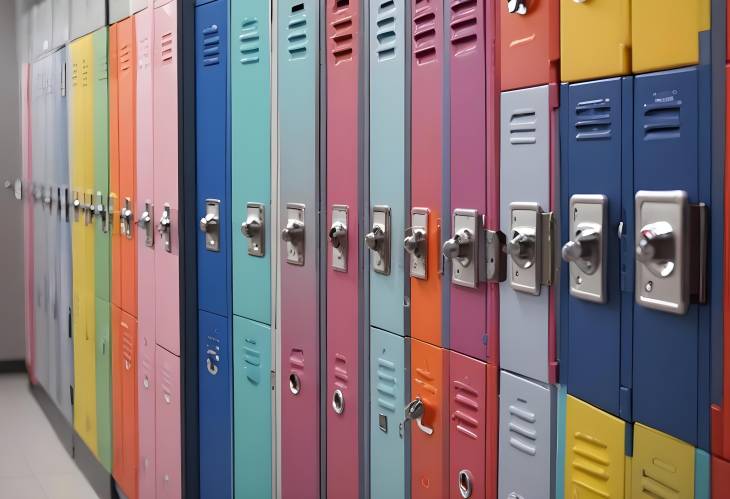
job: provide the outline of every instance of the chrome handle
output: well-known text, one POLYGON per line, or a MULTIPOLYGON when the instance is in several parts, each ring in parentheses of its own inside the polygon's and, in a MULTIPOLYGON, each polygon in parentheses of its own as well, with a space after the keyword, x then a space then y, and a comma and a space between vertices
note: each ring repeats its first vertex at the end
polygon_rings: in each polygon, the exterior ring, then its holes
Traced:
POLYGON ((219 221, 218 218, 215 214, 209 213, 204 217, 199 220, 199 225, 201 232, 206 233, 213 231, 217 226, 219 221))
POLYGON ((303 236, 304 230, 304 225, 301 221, 295 220, 290 220, 288 223, 286 228, 282 230, 282 239, 286 242, 294 243, 298 241, 303 236))
POLYGON ((347 229, 344 224, 337 222, 332 225, 332 226, 328 234, 331 243, 334 248, 340 248, 343 244, 347 235, 347 229))
POLYGON ((474 236, 470 230, 466 229, 462 229, 444 243, 442 247, 442 253, 446 258, 453 259, 463 258, 468 256, 468 248, 474 241, 474 236))
POLYGON ((373 251, 378 251, 382 246, 385 239, 385 234, 381 227, 377 226, 374 226, 371 232, 368 233, 365 237, 365 242, 368 248, 373 251))
POLYGON ((420 228, 412 229, 410 235, 405 237, 404 242, 404 247, 407 252, 412 255, 416 257, 420 257, 423 253, 423 247, 426 240, 426 231, 420 228))
POLYGON ((534 230, 528 229, 521 230, 515 229, 512 238, 507 244, 507 251, 516 265, 522 268, 527 269, 531 267, 535 264, 536 252, 536 236, 534 230))
POLYGON ((586 274, 591 275, 596 272, 599 265, 600 253, 600 227, 595 227, 591 224, 583 224, 583 227, 579 226, 575 239, 567 242, 563 245, 561 253, 564 261, 574 263, 586 274))
POLYGON ((527 0, 507 0, 507 7, 509 13, 523 15, 527 14, 527 0))
POLYGON ((640 231, 641 236, 636 247, 636 259, 643 264, 654 274, 659 277, 667 277, 674 271, 677 251, 675 234, 672 226, 667 222, 662 221, 646 225, 640 231))
POLYGON ((253 217, 249 217, 246 221, 241 224, 241 232, 245 237, 250 239, 256 236, 260 233, 262 225, 260 219, 253 217))

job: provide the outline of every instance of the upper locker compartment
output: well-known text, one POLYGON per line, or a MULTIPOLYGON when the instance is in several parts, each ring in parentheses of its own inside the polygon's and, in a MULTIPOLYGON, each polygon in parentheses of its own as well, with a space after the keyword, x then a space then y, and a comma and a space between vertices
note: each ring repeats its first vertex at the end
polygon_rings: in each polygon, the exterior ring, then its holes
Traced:
POLYGON ((631 0, 560 0, 560 19, 561 45, 560 64, 562 81, 580 81, 631 73, 631 0))
POLYGON ((704 44, 709 50, 709 33, 702 33, 710 30, 710 0, 634 0, 631 6, 632 40, 632 68, 634 73, 639 73, 698 64, 700 60, 700 52, 704 44), (703 43, 701 37, 708 37, 703 43))
POLYGON ((107 2, 98 0, 70 0, 70 39, 75 39, 92 32, 106 25, 107 8, 106 8, 107 2))
POLYGON ((32 58, 35 59, 52 48, 52 5, 51 0, 42 0, 31 7, 31 50, 32 58))
POLYGON ((498 3, 500 12, 501 32, 500 36, 501 64, 501 90, 508 90, 536 86, 558 81, 558 63, 560 55, 559 30, 559 0, 500 0, 498 3))
POLYGON ((52 43, 53 47, 59 47, 65 44, 69 40, 70 30, 70 0, 52 0, 52 43))

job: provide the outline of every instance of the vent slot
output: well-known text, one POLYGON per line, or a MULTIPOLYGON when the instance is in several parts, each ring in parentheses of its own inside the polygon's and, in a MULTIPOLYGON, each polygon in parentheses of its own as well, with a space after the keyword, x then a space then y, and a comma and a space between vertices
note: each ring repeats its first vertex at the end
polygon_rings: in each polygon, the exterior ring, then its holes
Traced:
POLYGON ((202 34, 203 35, 202 44, 203 66, 209 66, 218 65, 220 61, 220 39, 218 26, 215 24, 203 29, 202 34))
POLYGON ((120 49, 118 53, 119 67, 121 72, 126 72, 131 69, 131 50, 129 45, 125 43, 120 49))
POLYGON ((96 72, 96 80, 101 81, 108 79, 108 61, 105 53, 104 55, 97 58, 95 66, 96 72))
POLYGON ((241 58, 240 59, 240 64, 254 64, 259 62, 260 41, 260 36, 258 26, 258 20, 255 18, 247 18, 243 20, 239 37, 241 58))
POLYGON ((78 65, 79 64, 76 63, 72 64, 72 76, 71 78, 73 87, 76 87, 78 83, 79 74, 78 65))
POLYGON ((415 384, 419 386, 421 391, 429 393, 435 396, 439 390, 436 384, 436 379, 432 372, 427 369, 423 368, 416 368, 416 374, 414 377, 415 384))
POLYGON ((642 493, 649 497, 660 499, 681 499, 680 491, 670 485, 654 474, 650 470, 644 469, 642 470, 641 485, 642 493))
POLYGON ((681 99, 670 103, 655 103, 644 106, 644 123, 643 127, 644 133, 644 140, 657 140, 676 139, 680 137, 680 130, 681 124, 680 117, 681 99))
POLYGON ((253 384, 258 385, 261 381, 261 354, 259 349, 258 349, 256 340, 252 338, 246 338, 245 341, 246 344, 243 349, 244 366, 244 372, 247 379, 253 384))
POLYGON ((345 8, 349 6, 349 0, 336 0, 335 3, 335 8, 336 10, 345 8))
POLYGON ((479 410, 479 391, 473 387, 461 381, 454 381, 453 385, 455 393, 453 402, 456 408, 452 415, 452 420, 456 421, 456 428, 459 433, 471 439, 478 440, 480 431, 479 410))
POLYGON ((290 55, 290 60, 298 60, 306 58, 308 37, 307 36, 307 18, 304 9, 304 4, 300 3, 292 6, 288 27, 288 51, 290 55))
POLYGON ((347 361, 345 357, 340 354, 335 354, 334 371, 334 383, 336 387, 342 389, 347 388, 349 378, 347 368, 347 361))
POLYGON ((376 389, 378 394, 377 399, 377 404, 382 410, 396 413, 396 391, 397 387, 396 368, 394 363, 380 356, 377 360, 377 380, 376 389))
POLYGON ((508 425, 510 446, 521 452, 531 456, 535 456, 537 449, 536 444, 538 435, 535 429, 536 414, 524 408, 513 404, 509 406, 509 412, 510 416, 508 425))
POLYGON ((575 124, 577 140, 593 140, 608 139, 612 136, 611 121, 611 112, 610 99, 600 99, 591 101, 582 102, 577 105, 575 110, 576 120, 575 124))
POLYGON ((509 128, 510 138, 510 144, 517 145, 536 144, 536 138, 537 120, 535 111, 530 109, 518 109, 513 112, 510 118, 509 128))
POLYGON ((332 50, 332 54, 336 64, 352 60, 353 48, 352 19, 350 16, 336 20, 331 23, 334 33, 331 38, 334 42, 334 46, 332 50))
POLYGON ((378 61, 381 62, 392 59, 396 57, 396 45, 397 39, 396 28, 396 20, 395 16, 397 11, 393 0, 385 0, 380 3, 377 14, 376 21, 377 28, 376 33, 377 46, 376 50, 378 57, 378 61))
POLYGON ((140 71, 144 68, 149 67, 150 63, 150 39, 146 37, 140 40, 138 44, 138 55, 137 53, 138 61, 138 68, 140 71))
POLYGON ((122 332, 122 357, 125 362, 129 364, 128 370, 134 365, 133 358, 134 360, 134 342, 127 325, 123 323, 121 324, 122 332))
POLYGON ((437 56, 436 45, 437 34, 436 29, 437 28, 435 15, 429 3, 417 11, 413 21, 414 25, 413 30, 413 51, 418 65, 426 64, 435 60, 437 56))
POLYGON ((455 55, 460 55, 475 50, 477 46, 478 38, 477 0, 457 0, 451 2, 451 10, 452 14, 450 23, 451 35, 450 41, 455 50, 455 55))
POLYGON ((600 497, 610 497, 610 491, 608 485, 610 481, 609 467, 610 463, 607 444, 594 436, 577 431, 574 435, 575 442, 572 449, 575 457, 571 463, 573 469, 572 482, 578 486, 600 497))
POLYGON ((174 40, 172 32, 167 32, 161 36, 160 43, 161 59, 163 63, 169 63, 173 60, 174 40))

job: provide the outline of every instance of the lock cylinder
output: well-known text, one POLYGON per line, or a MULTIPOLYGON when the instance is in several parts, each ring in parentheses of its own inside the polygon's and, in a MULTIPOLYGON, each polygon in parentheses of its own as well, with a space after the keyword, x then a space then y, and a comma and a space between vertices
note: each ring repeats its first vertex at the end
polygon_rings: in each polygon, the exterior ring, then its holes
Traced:
POLYGON ((347 230, 346 226, 340 222, 334 222, 329 231, 328 236, 331 243, 334 248, 340 248, 344 246, 346 242, 347 230))
POLYGON ((606 267, 607 243, 603 232, 607 226, 607 212, 608 200, 607 196, 600 194, 573 194, 570 199, 570 208, 569 233, 573 237, 563 245, 561 252, 562 259, 569 263, 570 280, 569 278, 570 293, 573 297, 596 303, 605 303, 607 299, 606 294, 606 267))
POLYGON ((344 393, 340 389, 336 389, 333 394, 332 402, 332 406, 335 413, 339 415, 343 414, 345 407, 344 393))
POLYGON ((653 273, 658 277, 668 277, 674 270, 677 248, 673 227, 667 221, 659 221, 659 222, 648 224, 642 227, 640 231, 641 236, 636 247, 636 259, 643 264, 653 273))
POLYGON ((528 12, 527 8, 527 4, 528 0, 507 0, 507 4, 508 12, 512 14, 524 15, 528 12))

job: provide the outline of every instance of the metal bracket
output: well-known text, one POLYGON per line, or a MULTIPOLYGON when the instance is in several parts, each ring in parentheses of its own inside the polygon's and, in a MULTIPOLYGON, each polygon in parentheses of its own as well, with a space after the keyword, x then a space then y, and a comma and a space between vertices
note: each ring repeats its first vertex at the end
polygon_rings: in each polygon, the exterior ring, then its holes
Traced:
POLYGON ((571 295, 580 299, 596 303, 606 303, 607 224, 608 198, 604 195, 588 195, 576 194, 570 197, 570 208, 566 222, 569 227, 570 239, 562 247, 562 259, 569 263, 569 287, 571 295))

